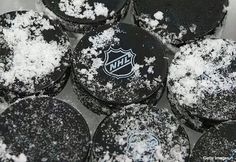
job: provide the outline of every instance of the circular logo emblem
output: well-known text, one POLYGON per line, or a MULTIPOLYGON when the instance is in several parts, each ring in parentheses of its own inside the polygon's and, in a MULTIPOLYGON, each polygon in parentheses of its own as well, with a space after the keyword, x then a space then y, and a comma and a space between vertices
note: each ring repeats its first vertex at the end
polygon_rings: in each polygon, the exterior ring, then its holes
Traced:
POLYGON ((132 157, 132 160, 133 158, 135 162, 139 162, 144 161, 141 159, 148 159, 149 162, 154 162, 154 156, 156 149, 156 148, 159 144, 158 139, 153 133, 147 132, 132 132, 128 137, 127 150, 126 152, 127 156, 132 157))

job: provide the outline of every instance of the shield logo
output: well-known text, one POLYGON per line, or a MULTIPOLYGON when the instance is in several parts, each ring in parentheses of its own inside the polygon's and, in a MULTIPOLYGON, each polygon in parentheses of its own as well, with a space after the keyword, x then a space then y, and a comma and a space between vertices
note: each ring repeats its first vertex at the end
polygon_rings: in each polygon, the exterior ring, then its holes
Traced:
POLYGON ((117 49, 113 49, 111 46, 106 52, 105 50, 105 61, 104 66, 103 68, 105 73, 110 76, 114 77, 118 79, 123 78, 127 78, 134 74, 134 67, 136 54, 134 53, 133 53, 132 49, 127 50, 123 50, 122 48, 117 49))

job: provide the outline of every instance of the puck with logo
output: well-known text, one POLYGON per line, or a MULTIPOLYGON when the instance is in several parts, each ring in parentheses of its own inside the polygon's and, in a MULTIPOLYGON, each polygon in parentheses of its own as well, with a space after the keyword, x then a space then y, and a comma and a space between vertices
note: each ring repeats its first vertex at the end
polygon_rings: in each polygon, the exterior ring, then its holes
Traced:
POLYGON ((92 155, 94 162, 111 161, 115 162, 126 161, 168 161, 183 162, 188 161, 189 157, 189 141, 187 135, 182 127, 177 124, 176 119, 172 116, 168 110, 155 107, 151 107, 147 105, 134 104, 128 106, 106 118, 98 127, 93 138, 93 142, 92 155))
POLYGON ((184 46, 180 48, 180 52, 177 53, 169 69, 168 82, 168 96, 173 112, 189 126, 197 130, 202 131, 222 122, 225 121, 236 119, 235 102, 236 94, 235 96, 236 88, 235 83, 236 77, 235 73, 236 69, 236 42, 222 39, 207 39, 195 42, 184 46))
POLYGON ((83 33, 90 31, 97 28, 97 27, 102 25, 116 23, 125 16, 129 8, 130 0, 113 0, 112 2, 109 0, 84 0, 80 1, 76 0, 37 0, 38 9, 42 11, 51 17, 51 18, 59 20, 64 28, 69 31, 83 33))
POLYGON ((90 134, 88 126, 85 120, 79 112, 74 108, 66 103, 59 100, 48 97, 43 97, 37 98, 28 98, 17 102, 4 111, 0 116, 0 149, 1 147, 0 161, 15 161, 24 162, 28 161, 33 162, 72 162, 84 162, 88 155, 90 144, 90 134))
POLYGON ((207 35, 215 34, 217 28, 221 26, 225 17, 227 12, 228 0, 197 0, 199 1, 191 0, 144 0, 135 0, 134 3, 135 11, 135 15, 134 17, 137 25, 154 34, 164 42, 173 44, 179 46, 190 42, 197 39, 202 38, 207 35))
POLYGON ((191 162, 232 162, 236 161, 236 122, 234 121, 229 121, 231 122, 226 122, 216 127, 211 129, 204 133, 195 145, 193 151, 192 150, 191 162))
POLYGON ((0 50, 1 54, 0 59, 0 88, 3 92, 3 96, 8 102, 12 102, 19 98, 31 95, 40 94, 47 94, 52 96, 58 94, 64 87, 69 77, 70 73, 69 63, 70 57, 70 47, 68 38, 61 29, 59 24, 49 19, 45 16, 39 13, 32 11, 17 11, 0 15, 0 50))
MULTIPOLYGON (((113 105, 114 109, 116 109, 121 106, 133 103, 141 103, 146 101, 152 96, 156 96, 155 102, 160 98, 164 90, 167 72, 167 62, 164 57, 166 47, 153 36, 143 29, 130 25, 121 23, 113 26, 107 25, 99 28, 95 31, 93 31, 85 35, 78 44, 75 50, 73 58, 73 65, 74 85, 78 90, 82 86, 83 91, 103 105, 102 107, 109 105, 113 105)), ((93 110, 96 105, 91 104, 90 109, 93 110)), ((101 112, 103 110, 97 110, 101 112)))

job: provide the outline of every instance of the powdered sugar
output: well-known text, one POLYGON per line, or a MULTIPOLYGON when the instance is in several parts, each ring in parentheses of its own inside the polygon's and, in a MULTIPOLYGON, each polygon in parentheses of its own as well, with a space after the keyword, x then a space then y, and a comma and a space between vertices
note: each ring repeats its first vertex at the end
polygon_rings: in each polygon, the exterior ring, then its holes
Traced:
POLYGON ((0 69, 0 81, 4 82, 5 86, 10 86, 17 80, 24 83, 26 85, 27 89, 32 91, 34 88, 34 84, 37 79, 42 77, 53 72, 55 68, 60 66, 61 59, 65 54, 68 50, 69 44, 62 44, 62 42, 50 41, 52 42, 47 42, 41 33, 48 30, 54 30, 54 26, 50 23, 48 19, 44 18, 42 14, 39 14, 32 11, 28 12, 16 15, 16 16, 13 20, 9 19, 5 20, 11 27, 2 27, 2 34, 0 35, 0 39, 2 39, 6 42, 7 46, 12 52, 12 56, 7 58, 8 62, 6 65, 2 65, 0 69), (9 69, 5 70, 4 66, 9 67, 9 69))
POLYGON ((101 16, 108 17, 109 13, 109 11, 107 7, 102 3, 94 2, 93 5, 90 5, 88 2, 88 0, 60 0, 59 7, 61 11, 65 12, 66 15, 72 16, 76 18, 84 19, 84 18, 89 19, 96 20, 94 19, 98 16, 101 16))
POLYGON ((174 95, 177 101, 180 106, 190 106, 192 111, 202 111, 202 115, 210 117, 219 118, 225 118, 222 114, 229 112, 234 108, 234 104, 231 103, 234 101, 223 102, 228 95, 233 95, 236 87, 236 74, 233 69, 231 69, 233 65, 236 58, 236 44, 235 42, 219 39, 206 39, 196 43, 194 43, 181 47, 180 52, 177 53, 170 67, 170 70, 168 78, 168 84, 170 95, 174 95), (217 96, 222 96, 221 99, 216 99, 213 101, 217 96), (221 102, 222 106, 214 106, 215 104, 219 104, 221 102), (194 106, 195 107, 201 107, 201 109, 195 110, 194 106))

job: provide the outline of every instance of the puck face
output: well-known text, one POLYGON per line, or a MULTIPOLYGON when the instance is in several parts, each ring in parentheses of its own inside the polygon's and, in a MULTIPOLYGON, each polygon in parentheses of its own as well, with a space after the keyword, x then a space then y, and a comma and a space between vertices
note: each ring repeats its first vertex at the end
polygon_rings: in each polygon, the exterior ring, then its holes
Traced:
POLYGON ((145 31, 132 25, 124 24, 117 24, 119 25, 111 26, 107 25, 99 28, 95 31, 93 31, 84 36, 75 49, 73 60, 73 64, 75 79, 93 96, 105 102, 121 104, 126 104, 143 101, 150 96, 162 86, 167 74, 167 65, 164 56, 165 46, 158 41, 151 35, 145 31))
POLYGON ((133 162, 142 161, 179 161, 177 162, 188 160, 189 152, 189 143, 188 138, 183 128, 180 127, 176 122, 174 117, 170 115, 168 111, 164 109, 158 109, 154 107, 149 107, 146 105, 130 105, 106 118, 100 125, 96 131, 93 140, 93 161, 112 161, 116 162, 121 161, 135 161, 133 162))
POLYGON ((236 133, 235 129, 236 123, 235 121, 230 121, 232 122, 227 122, 220 125, 215 128, 212 128, 205 132, 195 145, 192 152, 191 161, 194 162, 204 161, 211 162, 215 161, 220 162, 224 162, 228 161, 231 162, 236 161, 236 147, 235 149, 236 143, 235 144, 236 138, 236 133))
POLYGON ((0 51, 1 53, 0 58, 1 62, 0 67, 0 84, 2 88, 11 91, 24 94, 34 94, 44 89, 54 82, 61 78, 68 68, 69 64, 70 51, 68 38, 61 29, 59 25, 41 14, 31 11, 16 11, 4 14, 0 16, 1 21, 0 24, 0 51))
POLYGON ((26 161, 59 161, 57 162, 65 161, 70 162, 74 161, 83 162, 86 158, 88 154, 90 138, 90 133, 87 124, 81 114, 76 109, 61 101, 55 99, 44 97, 39 98, 29 98, 16 103, 11 106, 0 115, 0 145, 5 146, 3 154, 0 154, 0 161, 8 160, 12 160, 15 158, 23 158, 28 160, 26 161), (12 156, 7 156, 8 153, 12 156))
POLYGON ((129 0, 113 0, 112 2, 109 0, 84 0, 80 1, 76 0, 42 0, 43 4, 58 16, 64 20, 78 23, 83 24, 88 24, 106 21, 108 19, 114 16, 122 10, 127 4, 129 0))
MULTIPOLYGON (((73 87, 74 91, 78 97, 78 98, 83 105, 90 110, 95 113, 99 115, 103 114, 104 115, 110 115, 114 112, 116 112, 120 110, 123 106, 121 105, 117 105, 109 104, 103 101, 99 100, 91 95, 81 86, 79 82, 78 82, 74 79, 74 75, 72 73, 72 77, 73 87)), ((160 88, 160 89, 145 100, 141 102, 143 104, 154 105, 158 104, 157 103, 161 98, 164 92, 165 86, 161 87, 160 88)))
POLYGON ((159 36, 166 42, 178 45, 183 44, 192 40, 203 37, 209 33, 213 32, 220 24, 223 20, 227 12, 228 0, 213 0, 215 1, 207 0, 197 0, 199 1, 191 0, 157 0, 159 1, 151 0, 145 0, 147 1, 139 0, 135 0, 134 4, 136 13, 136 20, 139 25, 147 30, 157 34, 159 36))
MULTIPOLYGON (((34 94, 35 96, 40 95, 47 95, 51 97, 58 95, 64 88, 65 87, 68 80, 69 80, 70 74, 70 68, 69 68, 65 71, 64 75, 55 82, 54 82, 47 87, 41 91, 37 93, 34 94)), ((11 91, 7 91, 2 94, 0 92, 0 96, 3 96, 4 100, 8 103, 13 103, 19 99, 24 98, 28 96, 30 96, 30 94, 24 94, 11 91)))
POLYGON ((99 115, 109 115, 113 112, 115 105, 108 105, 104 102, 100 100, 99 100, 91 95, 81 86, 79 82, 78 82, 74 79, 74 75, 72 74, 73 89, 77 96, 80 102, 87 108, 93 112, 99 115))
POLYGON ((185 46, 181 47, 180 52, 177 53, 169 69, 168 82, 169 100, 177 109, 186 111, 191 114, 200 118, 218 121, 222 121, 234 119, 236 118, 235 113, 235 82, 236 76, 234 75, 236 70, 235 66, 236 54, 236 43, 232 41, 220 39, 207 39, 195 42, 185 46))

